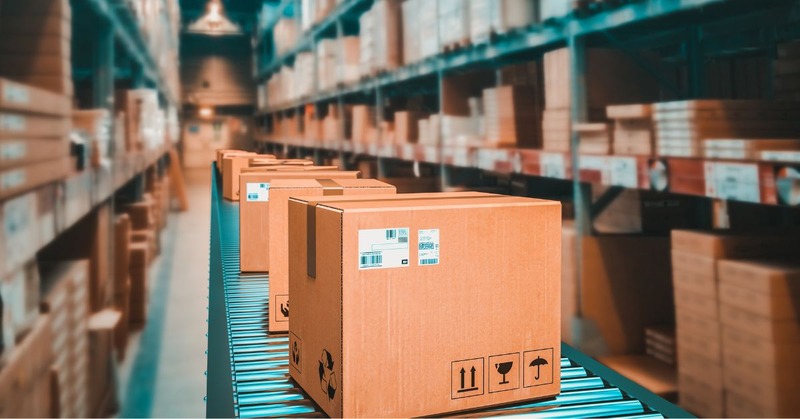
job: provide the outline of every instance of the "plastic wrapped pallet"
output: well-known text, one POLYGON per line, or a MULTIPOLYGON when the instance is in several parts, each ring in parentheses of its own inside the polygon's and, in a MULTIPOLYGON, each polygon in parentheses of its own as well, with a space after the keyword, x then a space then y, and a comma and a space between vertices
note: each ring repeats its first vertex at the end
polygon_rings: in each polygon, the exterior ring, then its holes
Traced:
POLYGON ((278 20, 274 28, 273 33, 276 55, 280 56, 287 52, 297 44, 299 37, 299 32, 296 20, 288 18, 278 20))
POLYGON ((513 29, 527 26, 535 22, 537 12, 535 3, 529 0, 470 0, 470 37, 473 44, 487 41, 492 33, 503 34, 513 29))
POLYGON ((469 18, 470 6, 468 0, 438 0, 439 36, 440 48, 459 47, 465 46, 469 43, 470 35, 470 16, 469 18))

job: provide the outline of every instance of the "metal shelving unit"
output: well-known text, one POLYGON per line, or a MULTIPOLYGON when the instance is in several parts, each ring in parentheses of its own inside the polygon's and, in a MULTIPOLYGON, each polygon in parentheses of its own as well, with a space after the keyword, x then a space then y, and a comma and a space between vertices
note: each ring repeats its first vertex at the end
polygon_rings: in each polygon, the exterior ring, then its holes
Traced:
MULTIPOLYGON (((212 196, 209 295, 209 333, 206 410, 207 417, 323 417, 323 413, 290 378, 288 367, 288 336, 284 333, 270 334, 267 324, 269 279, 267 275, 241 275, 239 268, 239 217, 238 204, 223 200, 220 193, 220 179, 212 166, 212 196)), ((536 417, 634 417, 638 418, 691 417, 689 413, 655 395, 564 343, 561 358, 562 393, 553 399, 522 403, 459 414, 473 417, 514 415, 536 417)))

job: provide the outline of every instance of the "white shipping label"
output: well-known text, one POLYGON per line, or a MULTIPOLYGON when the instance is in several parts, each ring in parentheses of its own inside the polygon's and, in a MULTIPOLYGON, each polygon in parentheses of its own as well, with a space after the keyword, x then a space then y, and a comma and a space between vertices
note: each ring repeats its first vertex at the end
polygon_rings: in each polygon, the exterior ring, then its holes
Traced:
POLYGON ((30 102, 28 89, 23 86, 12 85, 10 84, 6 84, 3 94, 3 100, 7 102, 21 104, 27 104, 30 102))
POLYGON ((630 188, 638 188, 637 160, 632 157, 614 157, 609 159, 610 161, 610 184, 614 186, 620 186, 630 188))
POLYGON ((358 251, 359 249, 359 270, 372 269, 405 267, 409 266, 409 228, 389 228, 385 229, 379 229, 359 230, 358 251))
POLYGON ((566 171, 564 158, 564 154, 552 153, 541 153, 540 156, 541 176, 546 177, 560 179, 566 179, 566 171))
POLYGON ((26 119, 24 116, 7 114, 0 114, 0 129, 11 132, 20 132, 26 130, 26 119))
POLYGON ((710 197, 757 203, 761 202, 758 169, 757 164, 724 163, 716 162, 705 162, 705 173, 706 195, 710 197))
POLYGON ((0 145, 0 160, 8 161, 19 160, 25 157, 27 153, 27 149, 25 143, 21 141, 17 142, 12 142, 0 145))
POLYGON ((15 188, 20 186, 24 184, 26 178, 24 169, 19 169, 4 173, 0 178, 0 190, 6 190, 15 188))
POLYGON ((426 229, 418 231, 418 257, 420 266, 427 265, 439 265, 439 252, 440 248, 439 229, 426 229))
POLYGON ((270 183, 247 183, 246 188, 246 202, 269 202, 269 197, 270 183))

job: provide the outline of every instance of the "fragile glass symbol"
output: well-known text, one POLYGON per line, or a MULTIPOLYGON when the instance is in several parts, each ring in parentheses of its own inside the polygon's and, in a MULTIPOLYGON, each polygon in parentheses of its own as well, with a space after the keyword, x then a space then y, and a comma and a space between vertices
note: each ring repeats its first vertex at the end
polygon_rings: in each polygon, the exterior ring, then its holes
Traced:
POLYGON ((458 390, 459 393, 464 392, 474 391, 479 389, 475 386, 476 369, 473 365, 470 371, 470 387, 465 389, 466 382, 465 378, 466 370, 462 367, 460 371, 460 390, 458 390))
POLYGON ((500 374, 502 374, 503 378, 501 382, 498 384, 506 384, 510 383, 506 380, 506 374, 510 371, 513 366, 513 361, 508 361, 510 362, 504 362, 495 364, 496 371, 500 374))

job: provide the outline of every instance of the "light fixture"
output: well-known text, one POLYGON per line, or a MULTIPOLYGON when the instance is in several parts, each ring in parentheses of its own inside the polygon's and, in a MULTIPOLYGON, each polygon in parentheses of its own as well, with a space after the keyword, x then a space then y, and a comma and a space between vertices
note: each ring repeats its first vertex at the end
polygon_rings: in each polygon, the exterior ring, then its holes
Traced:
POLYGON ((209 119, 213 117, 215 113, 213 107, 204 106, 200 107, 198 113, 200 117, 205 119, 209 119))
POLYGON ((223 6, 220 0, 209 0, 206 8, 207 10, 205 14, 197 20, 188 25, 186 32, 200 34, 216 36, 225 35, 242 35, 243 32, 239 25, 233 22, 225 16, 223 6))

